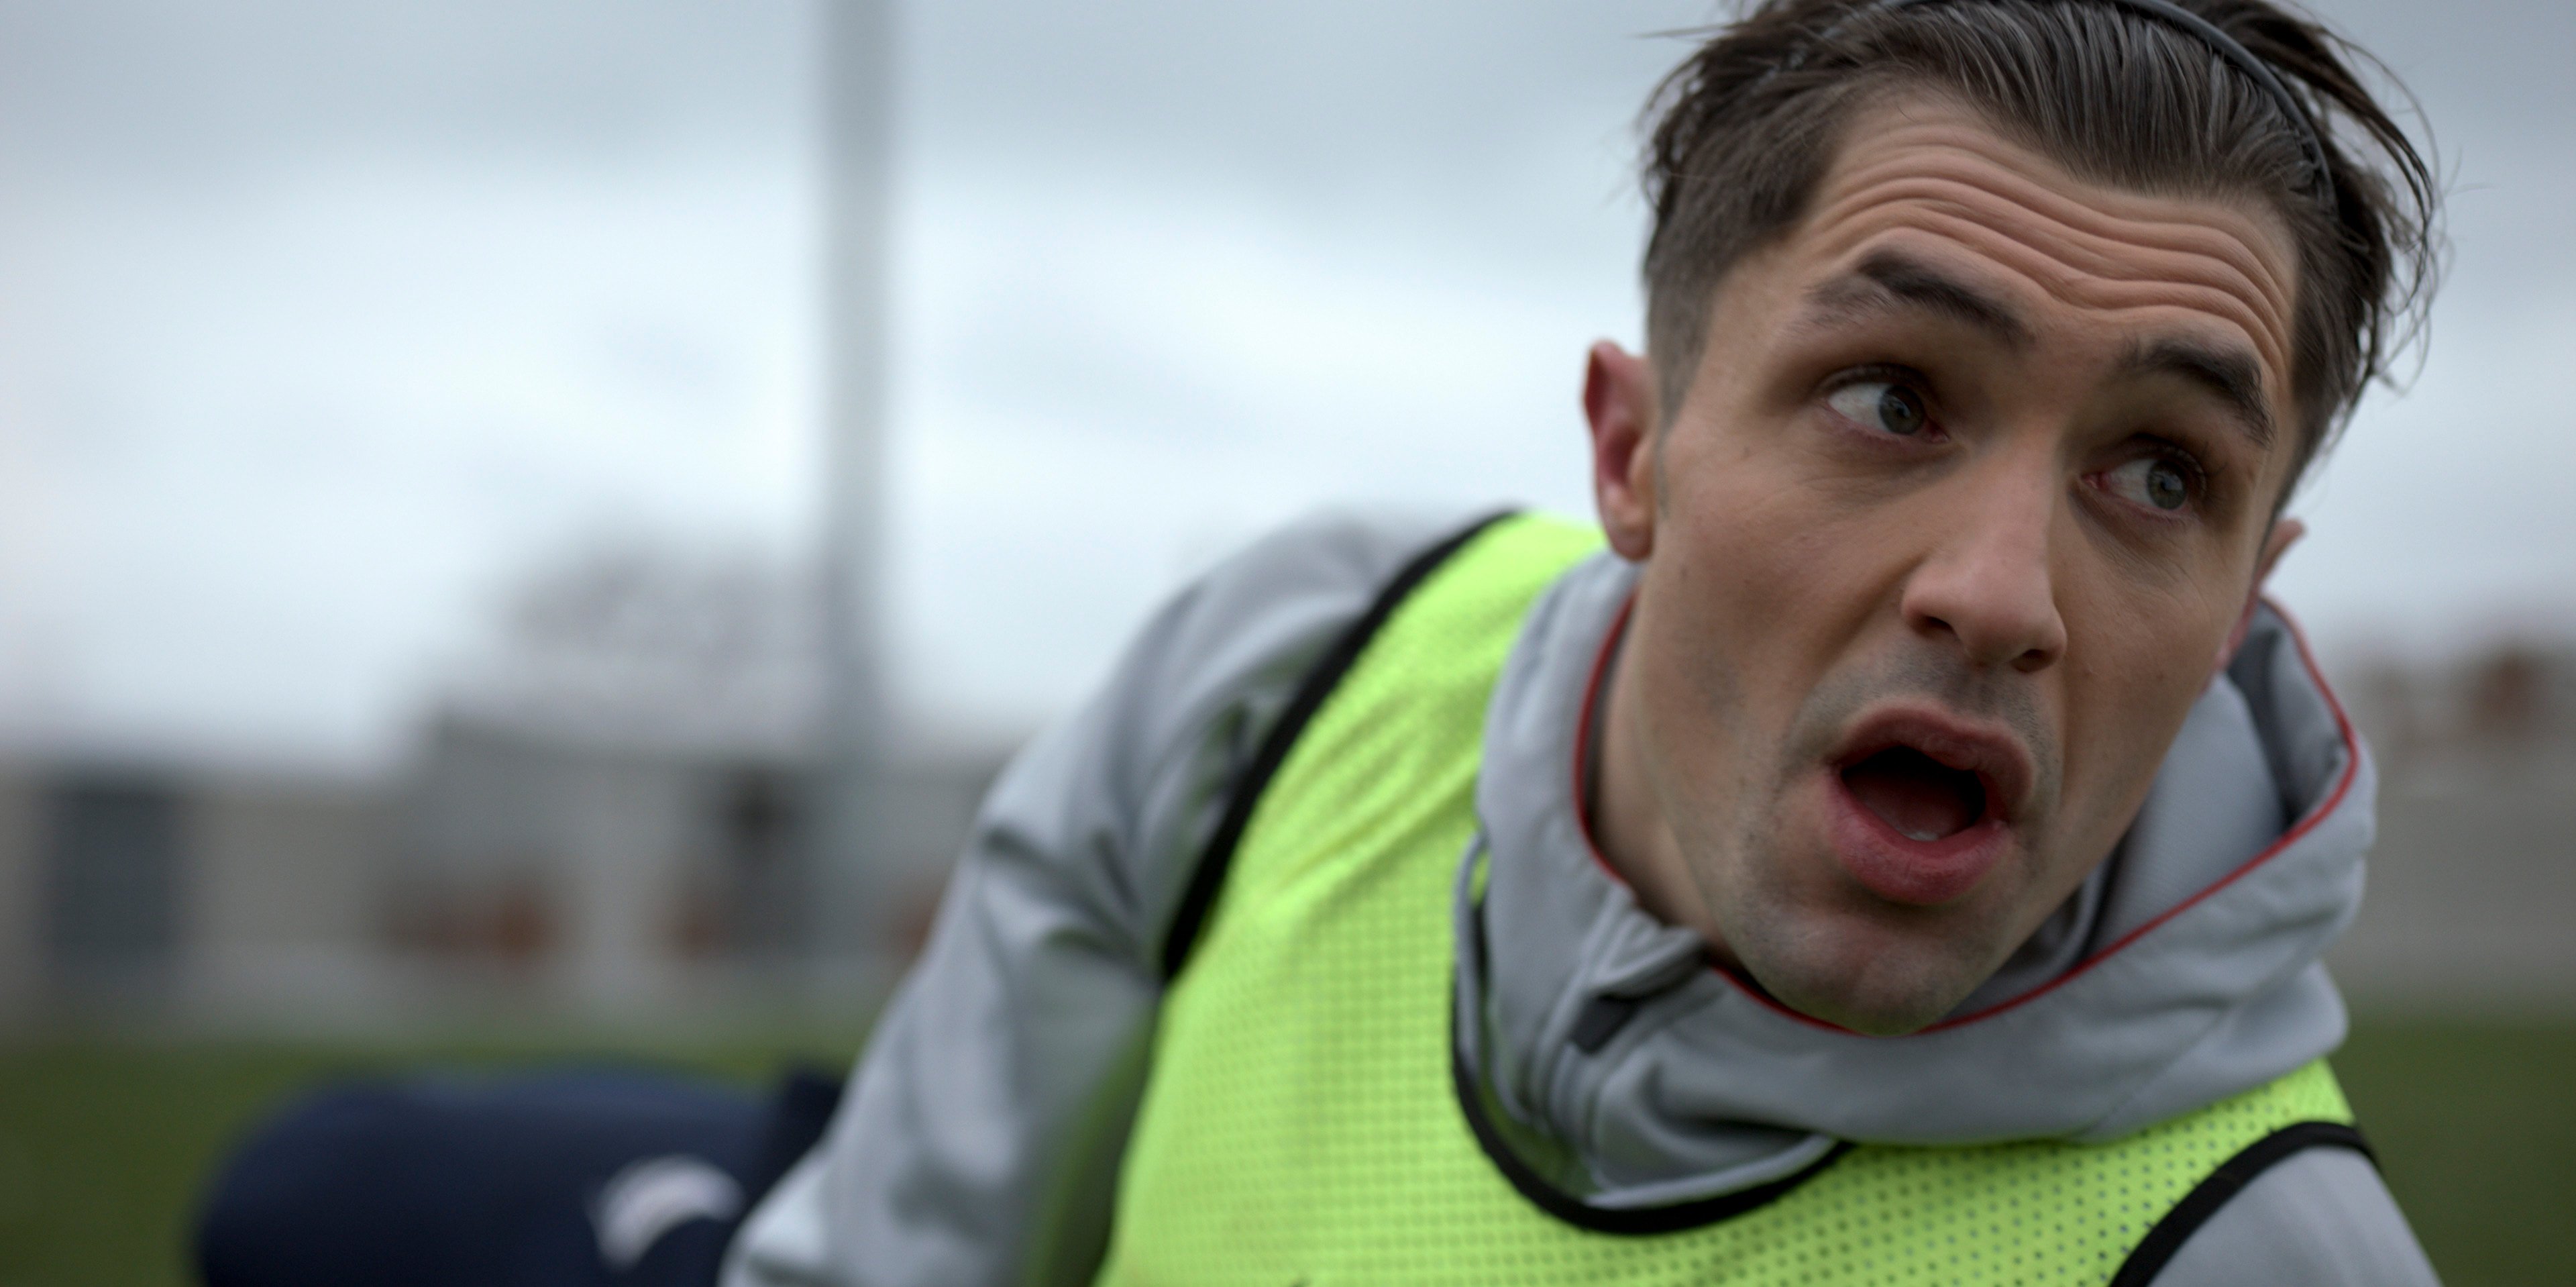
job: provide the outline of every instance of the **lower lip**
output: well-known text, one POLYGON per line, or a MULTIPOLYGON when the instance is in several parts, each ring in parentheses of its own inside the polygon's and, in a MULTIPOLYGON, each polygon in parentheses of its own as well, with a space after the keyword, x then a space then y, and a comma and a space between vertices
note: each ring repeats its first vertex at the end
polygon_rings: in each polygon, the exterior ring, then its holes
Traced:
POLYGON ((1846 872, 1873 893, 1892 902, 1929 906, 1951 903, 1972 891, 2002 858, 2011 840, 2011 826, 1990 814, 1953 835, 1926 842, 1906 837, 1855 797, 1837 774, 1827 774, 1830 841, 1846 872))

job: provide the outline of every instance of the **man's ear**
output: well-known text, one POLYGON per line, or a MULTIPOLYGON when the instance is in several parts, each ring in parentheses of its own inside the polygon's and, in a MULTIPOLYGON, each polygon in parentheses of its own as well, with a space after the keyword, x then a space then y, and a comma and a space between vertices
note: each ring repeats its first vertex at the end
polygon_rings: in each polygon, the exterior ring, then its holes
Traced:
POLYGON ((2250 629, 2265 584, 2282 555, 2304 535, 2305 525, 2296 517, 2284 517, 2276 522, 2267 535, 2239 615, 2216 659, 2213 674, 2227 666, 2241 647, 2250 629))
POLYGON ((1583 391, 1583 405, 1590 432, 1596 508, 1610 547, 1630 562, 1643 561, 1652 550, 1655 510, 1652 437, 1656 426, 1655 388, 1649 363, 1609 340, 1597 341, 1589 351, 1583 391))

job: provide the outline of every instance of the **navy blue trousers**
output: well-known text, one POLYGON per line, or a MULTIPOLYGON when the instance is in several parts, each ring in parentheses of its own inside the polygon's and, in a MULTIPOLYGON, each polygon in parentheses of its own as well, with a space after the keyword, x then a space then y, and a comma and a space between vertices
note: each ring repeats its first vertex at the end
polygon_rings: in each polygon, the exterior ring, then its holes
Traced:
POLYGON ((792 1074, 766 1098, 716 1083, 634 1070, 582 1070, 495 1079, 425 1077, 334 1086, 291 1104, 254 1132, 213 1179, 197 1230, 198 1263, 208 1287, 711 1287, 728 1238, 750 1206, 819 1138, 839 1097, 838 1083, 811 1073, 792 1074))

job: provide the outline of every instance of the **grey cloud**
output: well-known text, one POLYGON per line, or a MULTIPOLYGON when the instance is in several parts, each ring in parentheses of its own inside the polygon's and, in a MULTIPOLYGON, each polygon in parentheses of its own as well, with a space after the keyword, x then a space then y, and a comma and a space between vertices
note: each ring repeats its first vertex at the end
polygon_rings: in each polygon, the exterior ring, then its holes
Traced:
POLYGON ((773 148, 797 135, 812 87, 804 54, 808 7, 782 0, 720 4, 689 0, 368 0, 361 4, 322 0, 0 0, 0 134, 17 162, 179 176, 309 153, 499 152, 617 160, 683 148, 773 148))

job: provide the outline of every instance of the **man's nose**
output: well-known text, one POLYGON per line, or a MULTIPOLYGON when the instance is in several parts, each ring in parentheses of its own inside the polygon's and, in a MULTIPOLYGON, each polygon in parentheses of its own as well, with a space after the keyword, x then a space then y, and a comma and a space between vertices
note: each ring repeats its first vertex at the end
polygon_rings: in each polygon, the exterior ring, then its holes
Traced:
POLYGON ((1906 623, 1918 632, 1953 637, 1972 665, 2036 671, 2053 664, 2066 650, 2066 628, 2058 607, 2051 569, 2051 535, 2057 515, 2055 480, 1990 478, 1966 493, 1965 503, 1948 506, 1928 554, 1911 575, 1901 601, 1906 623))

